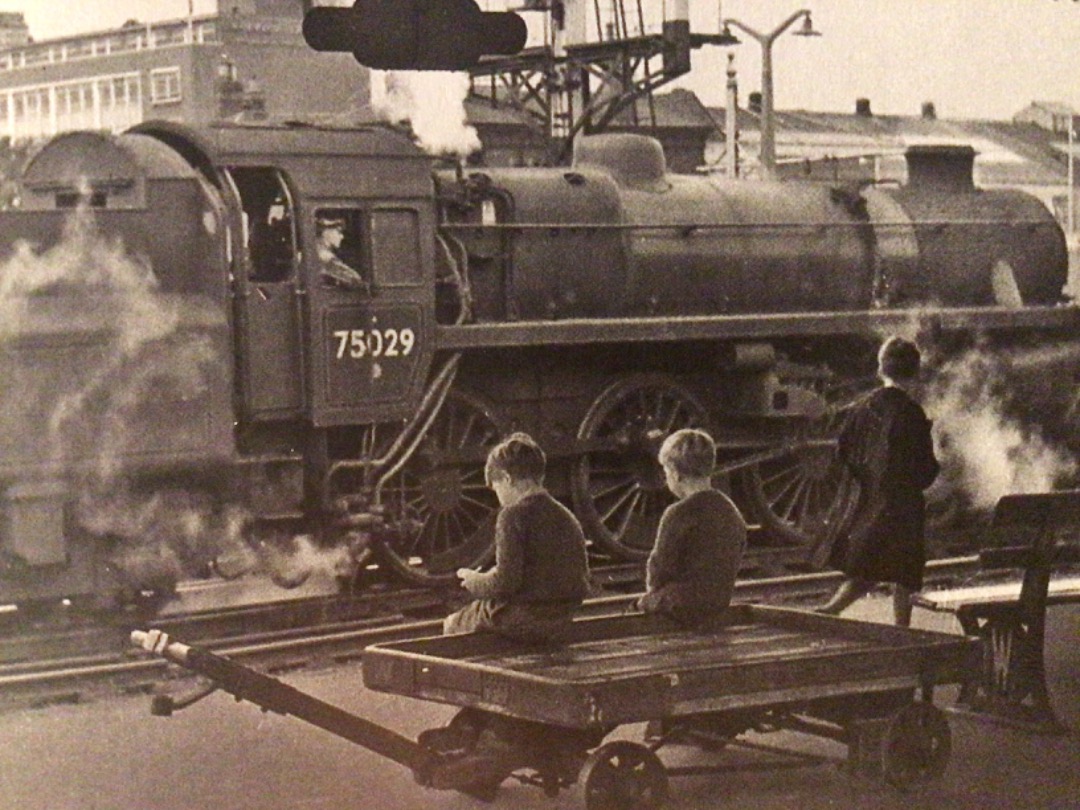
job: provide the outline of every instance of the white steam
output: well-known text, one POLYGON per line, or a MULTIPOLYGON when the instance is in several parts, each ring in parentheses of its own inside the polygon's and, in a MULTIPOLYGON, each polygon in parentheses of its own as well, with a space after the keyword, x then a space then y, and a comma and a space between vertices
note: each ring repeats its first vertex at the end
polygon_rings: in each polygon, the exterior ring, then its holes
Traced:
POLYGON ((476 129, 468 124, 464 103, 469 91, 469 79, 468 74, 440 71, 378 72, 372 71, 372 101, 377 112, 393 123, 409 122, 420 146, 431 154, 465 156, 480 149, 481 145, 476 129))
POLYGON ((205 494, 180 491, 134 492, 128 479, 132 458, 161 454, 162 431, 169 429, 168 403, 199 401, 225 369, 208 335, 183 330, 176 297, 163 294, 149 262, 128 252, 121 241, 98 232, 91 211, 76 208, 66 220, 58 242, 44 250, 23 240, 11 246, 10 256, 0 267, 0 342, 4 352, 7 384, 1 395, 0 418, 10 440, 4 443, 6 453, 22 462, 27 475, 65 480, 75 505, 75 517, 88 533, 116 539, 114 561, 132 583, 156 588, 200 568, 217 550, 235 547, 246 518, 235 509, 214 505, 205 494))
POLYGON ((79 209, 66 221, 62 240, 40 254, 26 241, 16 242, 11 256, 0 268, 0 335, 20 330, 30 297, 43 294, 81 294, 84 298, 84 311, 93 312, 95 306, 104 303, 112 305, 109 317, 116 332, 116 348, 122 355, 132 355, 143 343, 163 337, 175 329, 178 320, 175 308, 155 294, 158 284, 148 263, 126 255, 120 240, 109 240, 95 230, 92 219, 84 209, 79 209), (93 293, 106 293, 108 300, 93 297, 93 293))
POLYGON ((97 477, 111 479, 128 438, 125 417, 153 392, 149 380, 163 379, 188 381, 188 389, 203 387, 201 361, 177 364, 175 355, 157 361, 143 349, 159 344, 176 330, 180 318, 174 302, 158 293, 158 282, 147 262, 127 255, 121 242, 99 234, 88 211, 79 208, 66 220, 60 241, 42 252, 24 240, 16 243, 0 271, 0 341, 16 340, 8 356, 10 377, 3 410, 5 428, 25 437, 25 448, 34 445, 36 461, 69 467, 95 456, 99 462, 97 477), (53 349, 39 354, 21 351, 21 335, 51 336, 45 344, 53 349))
MULTIPOLYGON (((79 522, 93 534, 114 537, 118 543, 112 552, 112 558, 122 576, 135 587, 169 589, 179 580, 205 569, 209 561, 227 555, 234 560, 252 555, 243 538, 251 516, 240 505, 219 505, 206 493, 169 489, 150 492, 134 492, 122 482, 116 482, 110 491, 83 491, 77 507, 79 522)), ((254 562, 245 560, 246 568, 254 567, 254 562)))
POLYGON ((933 421, 938 455, 953 486, 960 489, 976 509, 989 510, 1004 495, 1050 491, 1077 473, 1077 463, 1070 453, 1047 442, 1038 426, 1026 424, 1010 413, 1006 370, 991 355, 978 351, 971 351, 945 364, 936 375, 925 399, 927 413, 933 421))
POLYGON ((258 550, 261 564, 275 584, 285 588, 297 587, 313 577, 327 578, 346 577, 353 571, 355 550, 350 544, 338 545, 327 548, 319 548, 309 535, 296 535, 260 543, 258 550))

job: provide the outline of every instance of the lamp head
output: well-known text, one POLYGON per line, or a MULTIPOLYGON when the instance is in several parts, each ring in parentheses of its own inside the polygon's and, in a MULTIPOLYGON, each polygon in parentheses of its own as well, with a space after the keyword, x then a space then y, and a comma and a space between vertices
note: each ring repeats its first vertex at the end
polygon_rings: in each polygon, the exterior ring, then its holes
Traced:
POLYGON ((811 14, 808 10, 804 15, 803 20, 803 24, 801 28, 793 33, 794 36, 814 37, 821 36, 821 32, 814 29, 812 23, 811 14))
POLYGON ((715 41, 715 43, 723 47, 727 47, 741 44, 741 40, 734 35, 731 31, 729 23, 725 22, 721 33, 715 41))

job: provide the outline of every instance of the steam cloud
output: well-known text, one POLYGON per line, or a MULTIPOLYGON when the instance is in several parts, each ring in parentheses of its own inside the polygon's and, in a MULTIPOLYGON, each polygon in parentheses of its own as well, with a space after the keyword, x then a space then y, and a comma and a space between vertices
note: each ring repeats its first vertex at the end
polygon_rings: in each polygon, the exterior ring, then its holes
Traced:
POLYGON ((933 421, 939 456, 951 484, 962 491, 975 509, 990 510, 1002 495, 1050 491, 1077 473, 1077 462, 1069 452, 1050 443, 1037 425, 1028 424, 1012 412, 1006 371, 1001 362, 984 351, 974 350, 946 363, 938 372, 925 397, 926 411, 933 421))
POLYGON ((124 474, 139 441, 139 412, 169 392, 165 401, 196 400, 205 393, 212 375, 220 375, 222 361, 207 336, 190 334, 173 341, 181 320, 175 299, 162 294, 149 262, 129 254, 119 239, 106 237, 96 229, 90 211, 79 208, 67 218, 58 242, 44 250, 26 241, 17 241, 0 269, 0 342, 5 343, 7 382, 0 417, 9 436, 16 437, 5 446, 32 474, 66 481, 79 523, 92 534, 115 538, 114 563, 137 588, 163 587, 198 568, 216 553, 239 545, 246 517, 237 508, 214 505, 206 495, 178 490, 134 492, 124 474), (45 353, 22 350, 25 335, 57 335, 45 344, 56 348, 45 353))
POLYGON ((377 111, 392 123, 409 122, 420 146, 431 154, 465 156, 480 149, 481 143, 475 128, 468 125, 464 102, 469 90, 468 74, 443 71, 412 71, 408 72, 373 72, 372 81, 373 103, 377 111))
POLYGON ((283 535, 253 547, 247 540, 252 517, 245 505, 218 502, 209 492, 185 489, 181 483, 141 489, 129 476, 133 453, 139 453, 139 424, 149 428, 148 452, 168 438, 160 435, 168 417, 153 412, 154 402, 197 401, 206 394, 211 380, 225 375, 224 360, 208 336, 184 329, 175 297, 164 295, 149 263, 130 254, 119 239, 107 237, 96 229, 91 211, 77 208, 66 221, 59 241, 44 251, 24 240, 11 245, 10 257, 0 266, 0 349, 7 349, 6 388, 0 391, 0 419, 8 436, 19 437, 3 446, 26 459, 28 471, 67 482, 76 520, 91 535, 113 538, 111 560, 123 580, 134 589, 167 594, 183 578, 207 574, 211 565, 228 579, 261 570, 282 587, 296 587, 314 574, 334 576, 348 573, 352 549, 345 546, 322 551, 306 536, 283 535), (23 336, 44 333, 62 335, 62 346, 40 358, 21 351, 23 336))
MULTIPOLYGON (((174 332, 180 319, 173 303, 157 294, 157 281, 147 263, 125 255, 122 244, 98 234, 88 212, 78 208, 65 223, 61 241, 41 253, 25 240, 15 243, 11 257, 0 268, 0 316, 4 338, 56 329, 78 338, 44 359, 55 362, 51 376, 47 367, 32 362, 29 356, 16 364, 21 390, 10 391, 5 410, 6 421, 19 416, 37 421, 41 416, 18 408, 19 402, 33 401, 46 405, 49 413, 42 460, 66 465, 77 461, 90 450, 82 443, 92 441, 100 464, 95 474, 109 480, 125 439, 121 413, 116 413, 117 404, 126 403, 123 412, 137 406, 138 394, 148 387, 146 377, 186 380, 197 389, 203 381, 199 367, 158 363, 137 365, 133 374, 124 374, 144 348, 174 332)), ((8 424, 9 430, 30 431, 36 424, 8 424)))

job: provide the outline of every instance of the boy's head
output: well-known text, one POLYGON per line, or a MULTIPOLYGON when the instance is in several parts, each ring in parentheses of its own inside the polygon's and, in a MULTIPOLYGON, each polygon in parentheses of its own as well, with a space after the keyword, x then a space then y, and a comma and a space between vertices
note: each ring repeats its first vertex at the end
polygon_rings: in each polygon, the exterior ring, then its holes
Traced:
POLYGON ((497 474, 505 475, 513 484, 530 482, 538 484, 543 482, 546 466, 546 457, 539 445, 528 435, 522 432, 515 432, 504 439, 489 452, 485 468, 485 479, 489 486, 497 474))
POLYGON ((665 469, 670 467, 681 479, 696 479, 709 478, 715 466, 716 456, 716 446, 709 434, 699 429, 682 429, 668 436, 661 446, 658 457, 660 463, 665 469))
POLYGON ((914 343, 903 338, 894 336, 886 340, 880 348, 878 356, 879 371, 882 376, 895 380, 914 380, 919 374, 921 359, 920 351, 914 343))

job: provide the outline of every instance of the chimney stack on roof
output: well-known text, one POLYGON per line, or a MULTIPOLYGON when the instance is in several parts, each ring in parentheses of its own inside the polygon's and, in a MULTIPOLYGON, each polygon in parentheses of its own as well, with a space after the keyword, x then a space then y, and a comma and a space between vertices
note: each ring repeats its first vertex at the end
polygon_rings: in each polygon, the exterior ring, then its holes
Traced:
POLYGON ((935 103, 931 101, 927 101, 922 104, 921 111, 921 117, 925 120, 937 120, 935 103))
POLYGON ((856 98, 855 114, 864 117, 872 117, 871 107, 869 98, 856 98))
POLYGON ((0 12, 0 50, 28 45, 33 41, 28 28, 23 12, 0 12))

